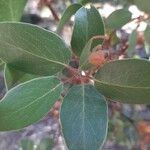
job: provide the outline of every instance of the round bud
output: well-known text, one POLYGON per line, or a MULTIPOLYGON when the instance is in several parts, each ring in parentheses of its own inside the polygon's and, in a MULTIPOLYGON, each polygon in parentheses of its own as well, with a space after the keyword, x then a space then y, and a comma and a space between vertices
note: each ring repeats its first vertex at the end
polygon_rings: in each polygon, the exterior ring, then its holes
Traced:
POLYGON ((106 59, 105 58, 105 53, 102 51, 94 51, 96 52, 92 52, 89 57, 88 59, 89 63, 96 66, 100 66, 105 63, 106 59))

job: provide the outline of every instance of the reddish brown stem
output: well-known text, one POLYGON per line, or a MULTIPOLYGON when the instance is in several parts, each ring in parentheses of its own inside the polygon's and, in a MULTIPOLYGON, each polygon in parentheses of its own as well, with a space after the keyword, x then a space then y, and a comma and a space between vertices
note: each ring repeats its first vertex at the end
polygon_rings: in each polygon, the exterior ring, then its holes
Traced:
POLYGON ((53 8, 51 4, 52 3, 48 3, 47 5, 52 13, 53 16, 56 21, 59 21, 60 20, 56 12, 53 8))
POLYGON ((52 4, 54 1, 55 0, 40 0, 38 5, 40 6, 38 7, 47 6, 49 8, 55 20, 58 21, 60 20, 55 10, 53 9, 52 4))

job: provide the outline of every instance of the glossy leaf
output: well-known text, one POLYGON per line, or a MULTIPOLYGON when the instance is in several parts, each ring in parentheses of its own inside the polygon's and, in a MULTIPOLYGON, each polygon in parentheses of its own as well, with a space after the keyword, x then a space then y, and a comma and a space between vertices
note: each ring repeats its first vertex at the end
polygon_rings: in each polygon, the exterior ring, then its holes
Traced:
POLYGON ((114 29, 118 29, 125 25, 126 24, 131 20, 131 16, 132 16, 131 12, 130 12, 126 9, 119 9, 115 11, 110 14, 106 20, 106 26, 109 28, 114 29))
POLYGON ((133 56, 134 51, 136 46, 137 40, 137 32, 135 29, 129 36, 129 41, 128 54, 130 57, 133 56))
POLYGON ((80 4, 75 3, 77 4, 73 4, 68 7, 63 14, 61 19, 58 25, 57 29, 57 33, 61 33, 60 32, 66 23, 68 22, 72 15, 74 15, 78 9, 82 7, 82 5, 80 4))
POLYGON ((52 107, 59 97, 62 89, 62 86, 60 82, 56 77, 52 76, 53 77, 49 77, 37 78, 19 85, 7 92, 7 93, 1 101, 0 104, 0 131, 4 131, 20 129, 36 122, 44 116, 52 107))
POLYGON ((134 0, 134 4, 137 5, 137 6, 139 9, 148 13, 150 12, 150 1, 148 0, 134 0))
POLYGON ((19 21, 21 18, 25 5, 27 1, 28 0, 0 0, 0 22, 3 21, 19 21))
POLYGON ((69 92, 65 98, 61 107, 60 117, 62 128, 62 130, 66 144, 69 150, 97 150, 101 148, 103 144, 106 137, 107 129, 107 105, 104 97, 99 93, 97 91, 92 85, 74 85, 69 91, 69 92))
POLYGON ((125 103, 150 104, 150 76, 149 78, 150 72, 150 62, 146 60, 141 59, 126 59, 124 60, 119 60, 113 61, 104 65, 97 73, 95 77, 95 84, 97 89, 106 97, 113 100, 123 102, 125 103))
MULTIPOLYGON (((100 35, 104 35, 104 26, 103 21, 99 13, 96 9, 95 7, 91 6, 91 8, 85 8, 83 7, 79 9, 75 15, 75 23, 73 31, 73 33, 71 41, 71 45, 73 50, 75 54, 80 55, 82 51, 82 50, 85 46, 89 39, 90 39, 94 36, 100 35)), ((103 42, 99 40, 95 40, 93 46, 94 48, 97 45, 102 43, 103 42)))
POLYGON ((54 144, 50 138, 46 138, 41 140, 39 145, 38 145, 36 150, 52 150, 52 149, 54 146, 54 144))
POLYGON ((34 142, 32 140, 28 139, 25 139, 21 140, 21 146, 22 150, 34 150, 34 142))
POLYGON ((52 75, 60 71, 64 67, 66 63, 68 63, 70 56, 70 52, 60 37, 59 37, 55 34, 51 32, 49 32, 39 27, 33 25, 22 23, 9 23, 5 22, 7 23, 0 23, 0 57, 13 68, 27 73, 42 75, 52 75))
POLYGON ((26 81, 28 81, 35 78, 39 77, 39 76, 31 74, 25 73, 21 71, 15 69, 8 65, 5 65, 4 73, 5 81, 5 82, 7 89, 8 90, 15 86, 16 85, 17 85, 26 81))

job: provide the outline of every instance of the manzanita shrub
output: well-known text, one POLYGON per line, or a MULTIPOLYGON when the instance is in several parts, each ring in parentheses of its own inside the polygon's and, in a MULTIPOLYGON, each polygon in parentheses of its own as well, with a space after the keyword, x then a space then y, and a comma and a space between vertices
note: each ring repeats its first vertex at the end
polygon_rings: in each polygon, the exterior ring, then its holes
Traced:
MULTIPOLYGON (((64 25, 74 13, 75 15, 75 20, 71 42, 71 47, 67 46, 59 35, 34 25, 18 22, 24 7, 26 0, 6 0, 0 2, 0 34, 0 57, 5 64, 4 70, 7 92, 0 102, 0 131, 8 131, 21 129, 36 122, 45 116, 50 110, 59 98, 62 103, 60 110, 60 119, 61 129, 66 145, 66 149, 73 150, 98 150, 102 147, 107 135, 108 117, 107 99, 124 103, 139 104, 150 104, 150 61, 142 59, 128 59, 116 60, 114 55, 121 55, 112 53, 106 50, 111 37, 106 34, 107 29, 114 31, 131 21, 131 14, 126 8, 120 9, 112 13, 109 17, 105 19, 105 26, 103 20, 98 11, 94 6, 86 7, 79 4, 73 4, 68 7, 64 13, 57 29, 58 34, 64 25)), ((142 2, 141 9, 150 12, 149 6, 149 0, 139 1, 141 0, 135 0, 138 4, 142 2)), ((150 37, 147 33, 150 32, 149 22, 145 33, 147 43, 149 43, 150 37)), ((149 16, 145 19, 148 23, 149 16)), ((136 40, 129 40, 133 43, 136 40)))

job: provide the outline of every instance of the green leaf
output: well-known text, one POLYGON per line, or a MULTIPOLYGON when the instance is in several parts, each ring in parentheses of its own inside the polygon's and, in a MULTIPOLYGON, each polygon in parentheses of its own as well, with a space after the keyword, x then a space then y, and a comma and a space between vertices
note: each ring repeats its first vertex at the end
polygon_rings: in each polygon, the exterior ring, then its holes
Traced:
POLYGON ((60 71, 68 62, 70 58, 70 52, 60 37, 53 33, 45 30, 37 26, 24 23, 10 23, 4 22, 6 23, 0 23, 0 58, 1 58, 12 67, 15 69, 28 73, 32 74, 45 75, 52 75, 60 71))
POLYGON ((130 57, 133 56, 134 51, 136 46, 137 40, 137 32, 138 31, 134 30, 133 31, 129 36, 129 41, 128 54, 130 57))
POLYGON ((150 21, 147 25, 147 26, 144 32, 144 37, 146 42, 150 44, 150 21))
MULTIPOLYGON (((87 42, 94 36, 100 35, 104 35, 104 26, 103 21, 99 13, 95 7, 91 6, 91 8, 85 8, 83 7, 79 9, 75 15, 75 23, 73 31, 73 33, 71 41, 71 45, 73 50, 76 55, 80 55, 87 42)), ((96 40, 95 39, 93 46, 94 48, 97 45, 102 43, 102 40, 98 40, 100 39, 96 40)))
POLYGON ((2 65, 4 63, 0 58, 0 65, 2 65))
POLYGON ((50 138, 46 138, 41 140, 39 145, 38 146, 36 150, 52 150, 52 149, 54 146, 54 144, 50 138))
POLYGON ((0 57, 0 66, 4 64, 4 62, 0 57))
POLYGON ((91 1, 89 0, 78 0, 78 3, 85 4, 91 1))
POLYGON ((78 0, 78 2, 84 5, 91 2, 93 3, 97 3, 95 2, 99 3, 101 1, 99 0, 78 0))
POLYGON ((114 29, 107 28, 106 31, 106 35, 109 35, 111 37, 110 46, 113 46, 120 42, 120 40, 118 36, 117 35, 116 31, 112 30, 114 29))
POLYGON ((1 71, 4 67, 4 63, 0 58, 0 69, 1 71))
POLYGON ((21 71, 15 69, 8 65, 5 65, 4 72, 5 82, 7 89, 8 90, 15 86, 16 85, 17 85, 26 81, 39 77, 39 76, 31 74, 25 73, 21 71))
POLYGON ((150 95, 150 76, 149 78, 150 72, 150 62, 146 60, 142 59, 126 59, 124 60, 117 60, 106 64, 97 72, 95 82, 96 88, 105 96, 110 99, 117 101, 123 102, 125 103, 150 104, 150 99, 149 101, 150 95))
POLYGON ((150 43, 147 43, 145 40, 144 45, 146 53, 146 54, 150 56, 150 43))
POLYGON ((3 62, 0 58, 0 65, 4 64, 3 63, 3 62))
POLYGON ((34 142, 32 140, 28 139, 22 139, 21 142, 21 146, 22 150, 33 150, 34 148, 34 142))
POLYGON ((19 21, 21 18, 25 5, 27 1, 28 0, 0 0, 0 19, 1 23, 3 21, 19 21))
POLYGON ((126 9, 119 9, 115 11, 110 14, 106 20, 106 26, 109 28, 114 29, 118 29, 125 25, 126 24, 131 20, 131 16, 132 16, 131 12, 126 9))
POLYGON ((104 97, 99 93, 97 91, 92 85, 74 85, 69 91, 69 92, 65 98, 61 107, 60 118, 62 127, 62 131, 65 139, 66 144, 69 150, 97 150, 101 148, 105 140, 107 131, 107 105, 104 97))
POLYGON ((57 29, 57 33, 60 33, 64 25, 68 22, 72 15, 74 15, 78 9, 82 7, 82 5, 80 4, 73 4, 69 6, 65 11, 62 16, 61 20, 59 22, 57 29))
POLYGON ((91 53, 92 49, 92 44, 94 39, 92 37, 87 43, 83 49, 83 50, 80 57, 80 68, 84 69, 85 70, 89 68, 91 66, 88 62, 88 58, 91 53))
POLYGON ((62 89, 62 85, 59 80, 56 77, 52 76, 51 77, 47 77, 37 78, 30 81, 28 81, 13 88, 9 91, 7 93, 1 101, 0 104, 0 131, 16 130, 27 126, 36 122, 44 116, 52 107, 59 97, 62 89))
POLYGON ((137 5, 137 6, 139 9, 148 13, 150 12, 150 1, 148 0, 134 0, 134 4, 137 5))
POLYGON ((144 32, 144 36, 145 42, 144 41, 145 47, 146 52, 149 56, 150 52, 150 20, 147 24, 147 26, 144 32))

